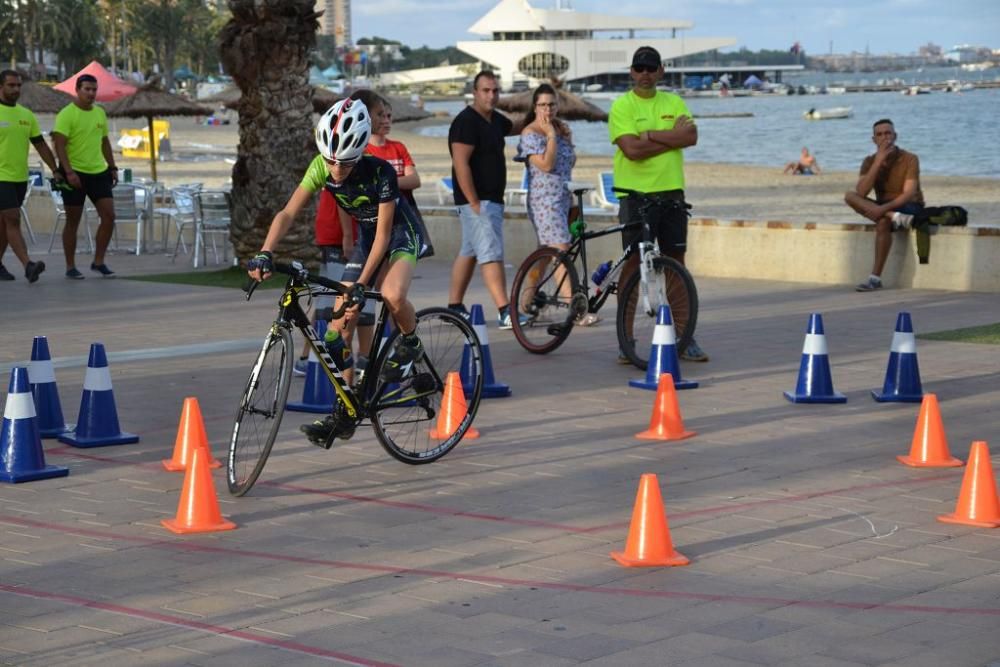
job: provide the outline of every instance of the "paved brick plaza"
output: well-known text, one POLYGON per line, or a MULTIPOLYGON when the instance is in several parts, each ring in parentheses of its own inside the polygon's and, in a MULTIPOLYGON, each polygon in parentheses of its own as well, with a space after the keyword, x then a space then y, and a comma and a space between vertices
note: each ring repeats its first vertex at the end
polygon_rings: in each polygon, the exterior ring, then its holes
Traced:
MULTIPOLYGON (((273 315, 278 292, 260 291, 248 305, 237 291, 90 278, 77 284, 62 279, 57 256, 48 272, 30 289, 23 280, 0 284, 0 364, 5 392, 10 366, 29 357, 32 335, 48 334, 66 418, 75 422, 89 344, 100 340, 107 345, 122 428, 142 435, 140 444, 82 450, 45 440, 47 462, 71 468, 68 478, 0 487, 0 663, 15 665, 218 665, 601 666, 871 665, 980 666, 1000 661, 1000 531, 942 524, 934 517, 952 511, 964 469, 911 469, 894 460, 909 449, 918 405, 873 403, 867 391, 881 386, 897 311, 909 310, 918 333, 1000 321, 997 295, 893 290, 861 295, 846 288, 735 280, 700 280, 699 341, 713 357, 709 364, 683 364, 683 373, 703 386, 678 394, 686 425, 697 437, 677 443, 638 441, 632 435, 647 427, 654 394, 626 387, 639 372, 616 364, 612 311, 598 328, 577 330, 552 356, 530 356, 495 326, 495 310, 486 307, 496 377, 513 388, 512 398, 483 401, 476 424, 483 434, 432 465, 412 467, 396 462, 381 450, 368 427, 328 452, 309 445, 296 431, 308 416, 287 412, 273 455, 249 497, 232 499, 219 470, 214 475, 223 513, 240 527, 234 531, 182 538, 162 529, 160 520, 175 515, 183 475, 164 472, 159 460, 170 457, 183 398, 199 397, 214 454, 224 459, 235 407, 256 349, 273 315), (607 555, 623 548, 639 477, 647 471, 658 474, 676 548, 693 562, 685 568, 624 569, 607 555), (847 405, 795 406, 780 395, 794 386, 808 313, 823 312, 836 389, 849 396, 847 405)), ((938 393, 952 454, 965 460, 972 439, 986 439, 1000 455, 1000 347, 918 341, 924 390, 938 393)), ((412 293, 418 307, 446 302, 448 264, 421 263, 412 293)), ((112 256, 112 266, 124 275, 165 269, 165 259, 112 256)), ((488 301, 477 277, 468 303, 488 301)))

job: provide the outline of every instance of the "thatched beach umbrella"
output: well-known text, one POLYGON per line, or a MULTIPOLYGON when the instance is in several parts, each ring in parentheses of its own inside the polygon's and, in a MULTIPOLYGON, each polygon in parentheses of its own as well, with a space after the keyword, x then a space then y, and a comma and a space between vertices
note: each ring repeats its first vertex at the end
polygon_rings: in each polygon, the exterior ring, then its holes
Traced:
MULTIPOLYGON (((564 120, 582 120, 598 122, 605 122, 609 119, 607 112, 575 95, 557 88, 559 107, 558 117, 564 120)), ((526 114, 531 106, 533 90, 501 97, 497 105, 499 109, 506 112, 526 114)))
POLYGON ((148 125, 152 180, 157 181, 155 143, 154 138, 153 121, 155 116, 198 116, 212 114, 210 109, 190 101, 186 98, 166 92, 150 84, 140 89, 134 94, 119 99, 106 105, 105 109, 108 116, 113 117, 146 118, 148 125))
POLYGON ((31 81, 23 80, 21 91, 18 103, 37 114, 42 113, 46 114, 57 113, 75 99, 71 96, 48 86, 31 81))

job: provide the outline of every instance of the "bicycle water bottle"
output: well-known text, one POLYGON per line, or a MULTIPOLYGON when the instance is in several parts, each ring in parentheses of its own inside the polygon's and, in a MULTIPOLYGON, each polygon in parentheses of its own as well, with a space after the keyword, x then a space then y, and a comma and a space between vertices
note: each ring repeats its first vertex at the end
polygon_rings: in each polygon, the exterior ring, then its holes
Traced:
POLYGON ((592 275, 592 279, 595 285, 600 286, 610 271, 612 265, 611 261, 606 261, 606 262, 597 267, 597 268, 592 275))
POLYGON ((324 340, 326 350, 333 360, 338 369, 342 371, 349 369, 353 367, 353 359, 351 355, 351 350, 346 346, 346 342, 337 330, 331 326, 325 333, 324 340))

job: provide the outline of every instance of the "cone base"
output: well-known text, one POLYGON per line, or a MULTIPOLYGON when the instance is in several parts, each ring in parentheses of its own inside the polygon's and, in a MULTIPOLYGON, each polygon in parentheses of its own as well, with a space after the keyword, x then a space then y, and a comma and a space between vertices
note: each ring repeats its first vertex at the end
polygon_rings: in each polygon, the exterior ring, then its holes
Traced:
POLYGON ((213 532, 232 530, 237 528, 236 524, 230 521, 222 520, 218 522, 201 525, 193 527, 184 524, 176 519, 165 519, 160 521, 164 527, 176 534, 187 534, 213 532))
MULTIPOLYGON (((463 436, 461 440, 477 439, 482 434, 474 427, 470 427, 463 436)), ((452 435, 452 433, 447 433, 441 434, 439 430, 436 427, 430 430, 429 435, 430 438, 443 440, 446 439, 452 435)))
MULTIPOLYGON (((186 472, 187 466, 182 463, 175 462, 173 459, 166 459, 160 461, 165 470, 171 472, 186 472)), ((216 469, 222 467, 222 463, 216 459, 212 459, 209 464, 210 469, 216 469)))
POLYGON ((301 402, 291 402, 286 404, 286 409, 291 411, 313 413, 319 414, 324 413, 328 414, 332 412, 334 407, 333 403, 324 405, 322 404, 313 404, 301 402))
POLYGON ((684 566, 689 564, 690 560, 686 557, 675 551, 670 555, 657 558, 637 558, 631 557, 622 552, 611 552, 610 556, 620 564, 626 567, 651 567, 674 566, 684 566))
MULTIPOLYGON (((488 385, 484 384, 481 395, 481 398, 497 398, 508 397, 512 395, 512 389, 507 385, 498 383, 496 384, 488 385)), ((470 398, 471 394, 467 393, 465 398, 470 398)))
MULTIPOLYGON (((647 390, 656 391, 658 387, 658 380, 655 382, 649 382, 644 379, 639 380, 629 380, 628 384, 630 387, 643 389, 647 390)), ((679 390, 698 388, 699 384, 697 381, 689 380, 679 380, 674 379, 674 389, 679 390)))
POLYGON ((139 436, 135 434, 125 432, 121 432, 115 436, 90 438, 77 437, 74 430, 58 437, 58 441, 79 448, 86 448, 107 446, 120 445, 135 443, 139 441, 139 436))
POLYGON ((42 438, 57 438, 72 431, 71 429, 67 424, 60 427, 59 426, 47 428, 39 428, 39 436, 42 438))
POLYGON ((68 468, 56 466, 47 465, 43 468, 29 471, 10 472, 6 471, 0 471, 0 481, 11 483, 20 483, 52 478, 67 476, 69 472, 68 468))
POLYGON ((916 394, 910 394, 891 392, 878 392, 872 389, 871 394, 873 399, 877 402, 896 402, 919 403, 923 401, 924 393, 916 394))
POLYGON ((938 516, 936 520, 946 523, 965 525, 986 528, 996 528, 1000 527, 1000 517, 995 521, 983 521, 971 519, 952 513, 952 514, 938 516))
POLYGON ((914 467, 959 467, 964 465, 963 461, 954 457, 950 457, 937 461, 924 461, 913 457, 909 455, 897 455, 897 460, 906 465, 914 467))
POLYGON ((846 403, 848 398, 844 395, 836 392, 830 395, 826 396, 797 395, 789 391, 783 392, 786 399, 793 403, 837 404, 838 403, 846 403))
POLYGON ((649 429, 636 434, 635 438, 643 440, 675 441, 680 440, 687 439, 696 435, 696 432, 684 431, 678 434, 664 434, 655 429, 649 429))

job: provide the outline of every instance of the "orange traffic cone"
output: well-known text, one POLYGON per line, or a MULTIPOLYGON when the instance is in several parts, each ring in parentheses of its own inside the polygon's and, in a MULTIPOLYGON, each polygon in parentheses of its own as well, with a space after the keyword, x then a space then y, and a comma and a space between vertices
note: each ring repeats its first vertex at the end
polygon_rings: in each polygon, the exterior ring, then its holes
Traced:
MULTIPOLYGON (((172 459, 161 461, 163 466, 167 471, 176 472, 183 472, 188 469, 194 448, 203 447, 211 453, 199 404, 196 397, 187 397, 184 401, 181 415, 178 427, 172 459)), ((219 468, 222 464, 217 460, 209 457, 209 468, 219 468)))
POLYGON ((974 441, 971 447, 967 466, 959 495, 955 513, 938 516, 938 521, 988 528, 1000 527, 1000 505, 990 456, 986 441, 974 441))
POLYGON ((611 552, 611 556, 622 565, 628 567, 679 566, 690 564, 690 560, 674 550, 668 526, 660 490, 656 474, 642 474, 637 495, 626 545, 624 552, 611 552))
POLYGON ((176 518, 161 520, 161 524, 174 533, 183 534, 222 531, 236 529, 236 524, 224 519, 221 514, 208 462, 210 455, 207 448, 195 447, 192 452, 191 464, 186 471, 176 518))
MULTIPOLYGON (((467 413, 467 407, 460 375, 456 372, 449 372, 446 379, 446 385, 443 393, 441 409, 436 426, 430 430, 430 438, 445 439, 454 434, 467 413)), ((474 439, 480 437, 479 431, 474 427, 470 425, 462 439, 474 439)))
POLYGON ((898 460, 904 464, 916 467, 957 467, 963 465, 962 460, 952 457, 950 454, 936 395, 929 393, 924 394, 912 441, 910 454, 897 456, 898 460))
POLYGON ((693 436, 697 433, 685 430, 671 374, 664 373, 659 376, 656 396, 649 428, 645 431, 636 434, 635 438, 647 440, 682 440, 693 436))

